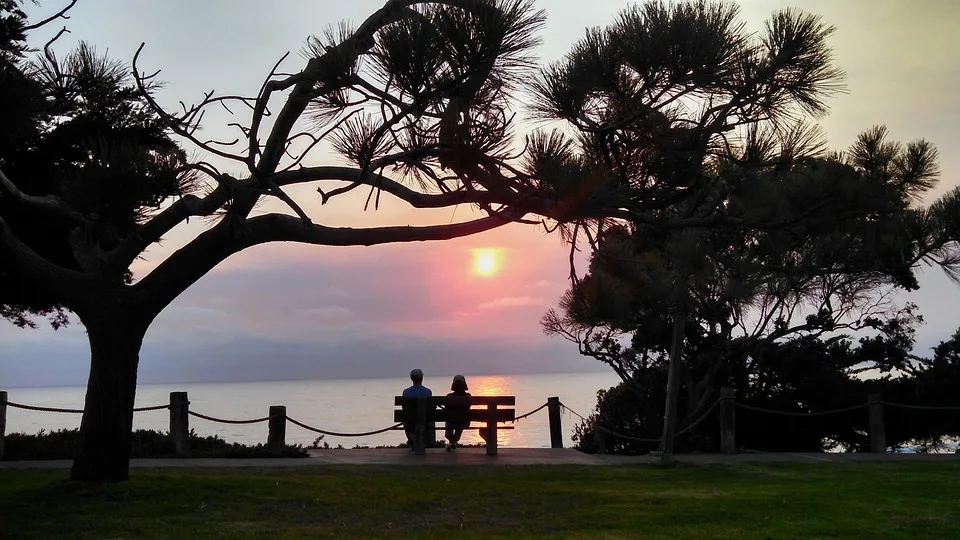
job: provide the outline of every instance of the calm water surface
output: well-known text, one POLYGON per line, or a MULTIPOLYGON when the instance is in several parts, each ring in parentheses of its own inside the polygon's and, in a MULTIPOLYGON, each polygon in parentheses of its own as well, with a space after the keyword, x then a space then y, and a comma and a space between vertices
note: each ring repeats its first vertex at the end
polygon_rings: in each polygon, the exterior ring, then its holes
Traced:
MULTIPOLYGON (((168 403, 170 391, 187 391, 192 411, 224 419, 247 419, 265 417, 271 405, 286 405, 288 417, 318 428, 338 432, 361 432, 379 429, 393 424, 393 397, 409 384, 409 380, 393 378, 265 382, 173 384, 142 385, 138 387, 136 406, 143 407, 168 403)), ((586 415, 595 407, 597 390, 615 385, 619 381, 614 373, 567 373, 563 374, 467 376, 472 395, 515 395, 517 416, 539 408, 551 396, 556 396, 573 411, 586 415)), ((63 408, 82 408, 85 389, 81 387, 59 387, 55 388, 16 388, 8 390, 10 401, 24 404, 63 408)), ((79 427, 80 415, 38 412, 8 408, 6 432, 31 432, 79 427)), ((500 445, 511 447, 550 447, 547 413, 546 409, 517 422, 516 429, 500 431, 500 445)), ((217 435, 228 441, 249 444, 266 442, 267 422, 249 425, 227 425, 190 417, 190 427, 201 435, 217 435)), ((406 440, 401 431, 353 438, 326 436, 323 440, 333 446, 398 444, 406 440)), ((169 411, 136 412, 134 419, 134 429, 158 429, 165 432, 169 429, 169 411)), ((286 430, 286 442, 310 445, 317 436, 313 433, 288 423, 286 430)), ((447 394, 451 377, 431 377, 424 382, 437 395, 447 394)), ((566 447, 571 445, 570 437, 579 418, 566 411, 562 418, 566 447)), ((463 443, 481 442, 475 429, 464 433, 463 443)))

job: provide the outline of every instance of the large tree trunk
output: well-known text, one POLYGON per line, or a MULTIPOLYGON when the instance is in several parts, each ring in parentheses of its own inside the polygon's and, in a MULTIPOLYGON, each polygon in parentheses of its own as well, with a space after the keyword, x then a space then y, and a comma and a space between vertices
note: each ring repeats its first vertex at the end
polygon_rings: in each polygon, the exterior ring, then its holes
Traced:
POLYGON ((132 432, 133 409, 136 390, 139 352, 147 325, 123 310, 80 317, 87 329, 91 352, 91 366, 80 432, 80 440, 70 477, 74 481, 115 482, 128 480, 132 432))

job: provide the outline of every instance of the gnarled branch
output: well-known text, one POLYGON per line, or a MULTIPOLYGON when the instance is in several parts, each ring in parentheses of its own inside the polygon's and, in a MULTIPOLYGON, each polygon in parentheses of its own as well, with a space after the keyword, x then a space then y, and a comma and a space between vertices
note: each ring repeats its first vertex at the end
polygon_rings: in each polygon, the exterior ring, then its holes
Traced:
POLYGON ((78 0, 71 0, 71 2, 65 7, 55 14, 35 24, 26 26, 22 29, 25 32, 37 29, 59 18, 70 19, 65 14, 76 4, 78 0))
POLYGON ((522 219, 526 212, 516 207, 506 212, 462 223, 427 226, 400 226, 365 228, 336 228, 307 223, 295 217, 281 214, 268 214, 250 218, 233 227, 218 226, 203 233, 169 257, 132 288, 144 291, 144 309, 145 314, 157 314, 184 290, 228 257, 250 247, 270 242, 297 242, 307 244, 334 246, 368 246, 390 243, 446 240, 480 233, 522 219))
POLYGON ((8 197, 20 204, 31 207, 47 215, 52 214, 82 226, 87 224, 88 220, 80 213, 71 207, 59 198, 53 195, 37 196, 26 194, 19 190, 13 182, 0 169, 0 197, 8 197))

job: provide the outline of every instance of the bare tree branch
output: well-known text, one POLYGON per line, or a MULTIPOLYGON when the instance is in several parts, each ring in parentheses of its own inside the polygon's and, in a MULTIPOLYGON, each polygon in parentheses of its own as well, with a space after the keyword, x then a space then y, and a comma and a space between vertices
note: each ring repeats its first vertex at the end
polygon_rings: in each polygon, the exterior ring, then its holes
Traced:
POLYGON ((258 93, 253 110, 253 114, 248 136, 249 140, 247 160, 248 168, 251 174, 256 174, 256 158, 260 150, 258 137, 260 125, 267 109, 271 95, 275 90, 279 90, 283 86, 281 82, 271 80, 275 75, 280 64, 290 55, 288 51, 278 60, 264 81, 258 93))
MULTIPOLYGON (((136 52, 132 64, 132 70, 134 78, 138 88, 152 109, 164 122, 167 126, 177 134, 187 139, 198 147, 215 155, 234 161, 246 163, 246 160, 241 156, 220 150, 204 143, 195 137, 189 125, 185 125, 178 119, 174 117, 167 112, 159 105, 146 88, 145 82, 146 80, 139 71, 137 64, 140 55, 146 43, 141 43, 136 52)), ((200 111, 200 118, 202 118, 203 111, 200 111)), ((195 122, 199 125, 199 118, 195 122)))
MULTIPOLYGON (((274 174, 271 179, 279 186, 316 181, 333 180, 352 182, 355 186, 364 185, 375 186, 406 202, 416 208, 439 208, 461 204, 508 204, 513 201, 505 199, 503 195, 485 191, 472 191, 460 190, 437 194, 422 193, 411 189, 391 179, 376 173, 369 173, 364 176, 360 168, 335 166, 321 166, 319 167, 307 167, 292 171, 287 171, 274 174)), ((345 191, 327 193, 321 192, 325 203, 330 197, 345 191)))
POLYGON ((190 217, 211 215, 229 201, 234 191, 239 188, 236 181, 221 174, 216 190, 201 198, 194 195, 187 195, 178 200, 144 224, 133 234, 128 237, 116 248, 107 254, 107 263, 111 268, 124 270, 151 245, 157 242, 172 229, 190 217))
POLYGON ((385 5, 371 15, 355 30, 351 36, 336 46, 329 49, 324 55, 310 59, 305 69, 296 76, 276 84, 272 81, 267 87, 270 92, 294 86, 277 116, 258 163, 255 177, 263 181, 276 171, 283 153, 283 147, 296 121, 300 118, 316 91, 315 87, 321 76, 330 77, 335 74, 326 73, 329 69, 329 58, 337 58, 340 65, 351 65, 361 55, 373 47, 375 43, 374 36, 380 29, 411 15, 406 8, 421 3, 433 3, 453 6, 470 11, 477 10, 478 4, 473 0, 388 0, 385 5))
POLYGON ((77 2, 77 0, 72 0, 65 8, 53 15, 35 24, 26 26, 22 29, 25 32, 37 29, 59 18, 67 19, 71 18, 65 15, 77 2))
MULTIPOLYGON (((300 165, 305 157, 312 151, 314 147, 320 143, 331 133, 336 130, 354 115, 362 111, 362 108, 357 108, 341 118, 318 136, 303 132, 303 135, 309 136, 313 139, 310 145, 306 147, 299 156, 293 160, 291 164, 284 168, 283 172, 288 171, 300 165)), ((288 140, 292 140, 298 136, 294 136, 288 140)))
POLYGON ((228 257, 250 247, 270 242, 296 242, 308 244, 335 246, 369 246, 388 243, 446 240, 483 232, 523 218, 525 212, 517 208, 501 214, 449 225, 379 227, 362 229, 348 228, 335 228, 306 223, 296 217, 280 214, 269 214, 250 218, 233 227, 219 226, 198 235, 196 239, 173 254, 135 285, 133 289, 142 291, 146 297, 143 308, 147 314, 156 314, 185 289, 228 257))

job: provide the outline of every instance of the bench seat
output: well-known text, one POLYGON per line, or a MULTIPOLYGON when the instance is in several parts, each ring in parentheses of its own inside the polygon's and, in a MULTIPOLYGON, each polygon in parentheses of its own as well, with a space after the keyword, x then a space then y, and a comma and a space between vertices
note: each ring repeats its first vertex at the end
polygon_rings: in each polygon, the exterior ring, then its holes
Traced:
POLYGON ((424 455, 426 444, 425 438, 428 432, 440 429, 435 423, 451 420, 458 421, 464 419, 465 413, 471 423, 480 423, 479 428, 487 429, 486 454, 497 455, 497 429, 511 429, 513 426, 498 426, 498 423, 509 422, 515 420, 515 396, 438 396, 419 398, 408 398, 396 396, 394 405, 401 408, 394 411, 394 421, 414 425, 417 435, 415 439, 415 454, 424 455))

